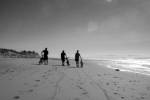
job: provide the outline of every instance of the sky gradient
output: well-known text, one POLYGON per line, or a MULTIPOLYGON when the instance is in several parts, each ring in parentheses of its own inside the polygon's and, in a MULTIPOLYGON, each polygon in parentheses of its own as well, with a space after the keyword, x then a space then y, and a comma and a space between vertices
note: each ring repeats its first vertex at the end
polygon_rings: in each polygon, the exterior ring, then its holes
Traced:
POLYGON ((49 51, 49 57, 59 57, 62 50, 65 50, 69 56, 73 56, 76 50, 79 49, 81 53, 84 57, 92 57, 100 55, 109 55, 113 54, 134 55, 138 54, 141 55, 150 55, 150 0, 1 0, 0 3, 0 48, 8 48, 18 50, 34 50, 38 52, 47 47, 49 51))

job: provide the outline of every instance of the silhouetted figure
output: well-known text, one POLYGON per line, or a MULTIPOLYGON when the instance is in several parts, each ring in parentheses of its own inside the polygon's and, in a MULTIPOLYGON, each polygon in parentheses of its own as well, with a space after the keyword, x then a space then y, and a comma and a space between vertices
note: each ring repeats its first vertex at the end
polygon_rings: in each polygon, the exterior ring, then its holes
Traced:
POLYGON ((44 56, 44 64, 47 65, 48 65, 48 53, 49 53, 47 49, 48 48, 44 48, 46 49, 41 52, 45 54, 43 54, 44 56))
POLYGON ((66 57, 66 62, 67 66, 70 66, 69 59, 70 58, 66 57))
POLYGON ((76 67, 79 67, 79 61, 81 57, 78 49, 76 53, 75 52, 75 57, 76 67))
POLYGON ((61 54, 61 56, 62 66, 64 66, 66 56, 66 52, 65 54, 64 49, 61 54))

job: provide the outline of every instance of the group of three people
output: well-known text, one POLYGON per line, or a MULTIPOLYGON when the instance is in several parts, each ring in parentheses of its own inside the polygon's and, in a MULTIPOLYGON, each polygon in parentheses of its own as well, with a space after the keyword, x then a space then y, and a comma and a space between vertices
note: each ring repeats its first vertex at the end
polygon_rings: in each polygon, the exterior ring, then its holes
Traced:
MULTIPOLYGON (((48 53, 49 53, 47 49, 48 48, 44 48, 46 49, 41 52, 42 57, 40 59, 39 64, 45 63, 43 64, 48 65, 48 53)), ((79 61, 81 65, 82 68, 83 66, 83 62, 81 56, 79 52, 79 50, 77 50, 76 54, 75 52, 75 57, 76 67, 79 67, 79 61)), ((64 50, 61 52, 61 56, 62 66, 66 65, 65 64, 65 60, 68 66, 70 65, 69 60, 64 50)))

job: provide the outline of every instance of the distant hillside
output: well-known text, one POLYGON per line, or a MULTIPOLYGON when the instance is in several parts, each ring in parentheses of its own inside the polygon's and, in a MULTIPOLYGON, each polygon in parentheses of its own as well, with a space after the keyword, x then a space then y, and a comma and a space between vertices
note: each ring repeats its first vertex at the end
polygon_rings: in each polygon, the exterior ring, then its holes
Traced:
POLYGON ((9 57, 13 58, 11 57, 16 58, 35 58, 40 57, 38 53, 34 51, 27 51, 25 50, 21 51, 11 50, 13 49, 8 49, 0 48, 0 56, 3 57, 9 57))

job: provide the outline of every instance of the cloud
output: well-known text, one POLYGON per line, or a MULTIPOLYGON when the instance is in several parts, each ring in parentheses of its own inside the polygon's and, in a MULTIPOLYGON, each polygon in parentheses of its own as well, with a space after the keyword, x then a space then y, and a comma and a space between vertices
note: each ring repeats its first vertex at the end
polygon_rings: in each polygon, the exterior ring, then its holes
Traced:
POLYGON ((112 2, 114 0, 106 0, 106 2, 112 2))
POLYGON ((94 32, 98 30, 98 24, 95 22, 91 21, 89 22, 88 23, 88 32, 94 32))

